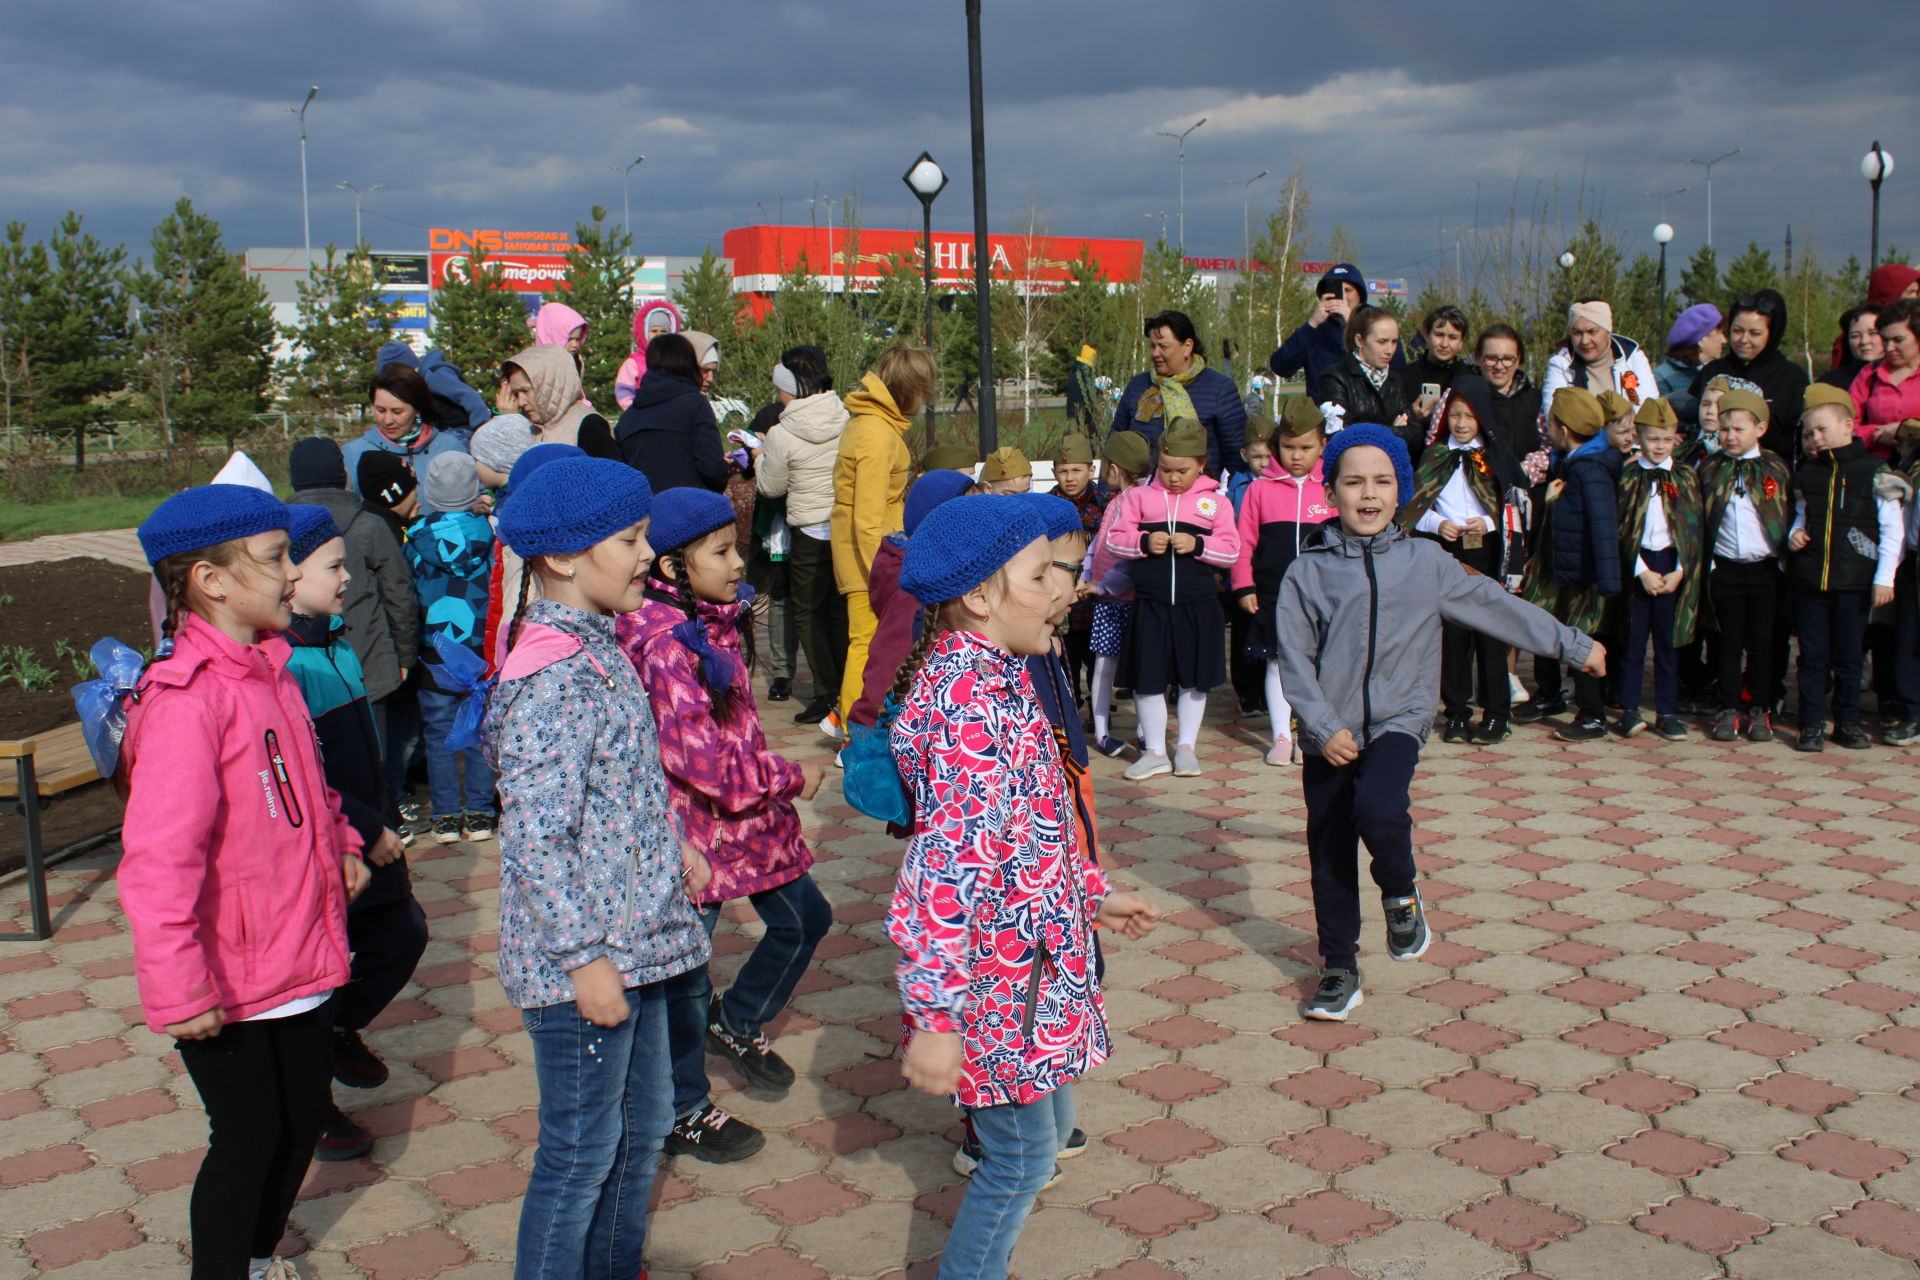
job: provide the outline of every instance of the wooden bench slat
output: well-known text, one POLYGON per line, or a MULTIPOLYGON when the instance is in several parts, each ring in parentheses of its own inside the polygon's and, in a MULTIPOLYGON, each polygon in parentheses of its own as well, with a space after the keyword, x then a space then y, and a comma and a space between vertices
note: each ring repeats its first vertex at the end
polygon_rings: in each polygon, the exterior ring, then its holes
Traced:
POLYGON ((13 759, 36 754, 37 739, 33 738, 15 740, 0 740, 0 759, 13 759))
MULTIPOLYGON (((93 762, 80 723, 72 722, 30 739, 0 742, 0 759, 14 760, 29 755, 34 759, 36 791, 42 797, 54 796, 98 780, 100 776, 93 762)), ((0 767, 0 798, 17 799, 18 785, 16 768, 0 767)))

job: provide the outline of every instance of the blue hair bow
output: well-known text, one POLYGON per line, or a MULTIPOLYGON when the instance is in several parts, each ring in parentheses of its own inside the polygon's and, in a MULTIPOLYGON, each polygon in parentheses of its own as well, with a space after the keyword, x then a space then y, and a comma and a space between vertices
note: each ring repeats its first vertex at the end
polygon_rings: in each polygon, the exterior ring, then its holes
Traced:
MULTIPOLYGON (((696 617, 676 624, 670 630, 674 638, 697 656, 700 662, 702 681, 716 699, 727 696, 733 688, 738 669, 733 660, 713 647, 709 638, 705 619, 696 617)), ((746 611, 756 594, 751 586, 742 583, 738 590, 737 603, 741 608, 743 618, 750 618, 746 611)), ((743 625, 752 625, 749 619, 743 625)))
POLYGON ((145 662, 139 653, 112 638, 103 638, 91 647, 90 656, 101 678, 81 683, 71 691, 82 726, 83 735, 97 770, 103 778, 111 778, 115 771, 128 720, 126 703, 137 695, 137 687, 145 662))
POLYGON ((486 662, 466 646, 436 631, 429 639, 441 662, 425 666, 435 682, 443 691, 464 695, 456 709, 446 743, 449 753, 477 748, 481 741, 481 731, 489 696, 497 681, 486 676, 486 662))

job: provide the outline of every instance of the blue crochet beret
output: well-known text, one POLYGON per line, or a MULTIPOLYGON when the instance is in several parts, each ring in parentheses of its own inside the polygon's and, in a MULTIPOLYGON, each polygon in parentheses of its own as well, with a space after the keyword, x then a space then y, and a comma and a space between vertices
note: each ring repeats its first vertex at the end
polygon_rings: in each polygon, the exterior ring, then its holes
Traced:
MULTIPOLYGON (((581 456, 561 458, 541 466, 513 488, 497 519, 500 538, 521 557, 576 554, 647 518, 652 512, 652 491, 644 475, 620 461, 581 456)), ((515 470, 534 452, 530 449, 515 470)))
POLYGON ((648 540, 658 555, 683 548, 716 529, 733 526, 736 518, 733 503, 723 494, 699 487, 683 486, 664 490, 655 496, 648 540))
POLYGON ((1084 527, 1078 510, 1069 500, 1054 493, 1029 493, 1009 495, 1027 507, 1042 520, 1046 538, 1053 539, 1084 531, 1084 527))
POLYGON ((956 498, 933 509, 909 540, 900 575, 900 586, 925 607, 958 598, 988 580, 1027 545, 1046 536, 1043 520, 1024 504, 1009 502, 1004 496, 980 494, 956 498))
POLYGON ((1365 445, 1376 447, 1386 452, 1393 464, 1398 490, 1395 506, 1403 505, 1412 499, 1414 488, 1413 469, 1405 442, 1387 426, 1359 422, 1333 434, 1323 451, 1323 472, 1331 486, 1338 471, 1338 459, 1348 448, 1365 445))
POLYGON ((137 536, 151 566, 172 555, 199 550, 258 533, 289 529, 288 507, 272 494, 250 486, 220 483, 190 488, 167 499, 138 527, 137 536))
POLYGON ((327 507, 311 504, 289 504, 289 532, 291 540, 291 560, 299 565, 326 543, 342 536, 327 507))
POLYGON ((499 492, 499 499, 502 503, 516 488, 541 467, 560 459, 586 457, 585 451, 573 445, 552 442, 531 446, 516 459, 508 476, 508 483, 499 492))
POLYGON ((934 508, 961 495, 974 483, 971 473, 952 470, 933 470, 922 475, 909 489, 905 499, 902 528, 910 537, 934 508))

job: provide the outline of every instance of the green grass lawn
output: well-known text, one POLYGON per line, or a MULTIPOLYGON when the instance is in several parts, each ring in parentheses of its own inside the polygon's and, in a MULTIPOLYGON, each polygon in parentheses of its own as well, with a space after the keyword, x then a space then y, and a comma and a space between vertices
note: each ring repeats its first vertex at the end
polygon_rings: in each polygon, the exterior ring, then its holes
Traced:
POLYGON ((43 536, 132 527, 138 525, 167 494, 163 493, 135 496, 89 496, 40 505, 0 503, 0 541, 24 541, 43 536))

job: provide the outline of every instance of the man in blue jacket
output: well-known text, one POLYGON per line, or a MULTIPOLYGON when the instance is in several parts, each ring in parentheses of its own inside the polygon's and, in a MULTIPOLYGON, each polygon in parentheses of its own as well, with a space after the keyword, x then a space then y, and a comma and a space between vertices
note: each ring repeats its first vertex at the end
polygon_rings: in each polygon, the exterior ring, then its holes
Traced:
MULTIPOLYGON (((1370 301, 1366 281, 1354 265, 1341 262, 1328 271, 1315 286, 1317 305, 1305 323, 1298 327, 1270 357, 1268 367, 1279 379, 1291 379, 1305 369, 1305 386, 1310 394, 1318 387, 1323 371, 1340 363, 1346 352, 1345 327, 1353 312, 1370 301)), ((1405 362, 1397 350, 1389 367, 1397 371, 1405 362)))
POLYGON ((1207 472, 1216 476, 1245 466, 1241 453, 1246 429, 1246 411, 1233 380, 1209 367, 1190 317, 1178 311, 1166 311, 1148 318, 1144 324, 1152 365, 1151 371, 1136 375, 1126 386, 1110 426, 1113 432, 1132 430, 1148 438, 1156 447, 1168 421, 1182 417, 1195 418, 1206 428, 1208 437, 1207 472))

